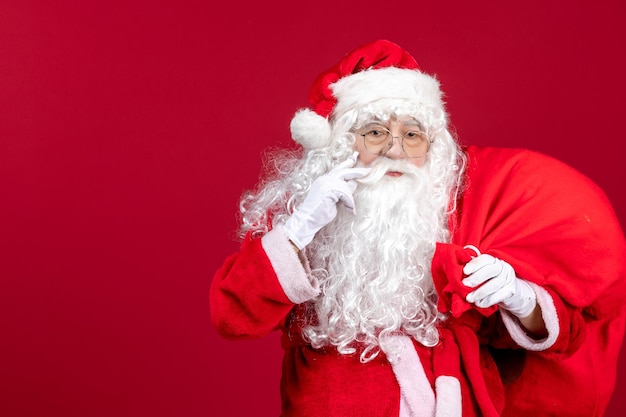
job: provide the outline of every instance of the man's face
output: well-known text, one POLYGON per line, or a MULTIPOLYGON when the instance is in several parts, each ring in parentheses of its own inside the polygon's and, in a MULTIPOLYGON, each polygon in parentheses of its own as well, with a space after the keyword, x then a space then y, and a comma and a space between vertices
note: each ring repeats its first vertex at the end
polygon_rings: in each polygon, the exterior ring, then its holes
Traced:
MULTIPOLYGON (((428 138, 422 133, 423 129, 415 119, 408 117, 397 119, 391 119, 387 121, 375 120, 369 122, 355 132, 356 139, 355 150, 359 152, 359 160, 364 166, 368 166, 379 158, 387 158, 395 160, 403 160, 417 167, 421 167, 425 161, 429 145, 428 138)), ((401 176, 402 172, 390 171, 387 176, 401 176)))

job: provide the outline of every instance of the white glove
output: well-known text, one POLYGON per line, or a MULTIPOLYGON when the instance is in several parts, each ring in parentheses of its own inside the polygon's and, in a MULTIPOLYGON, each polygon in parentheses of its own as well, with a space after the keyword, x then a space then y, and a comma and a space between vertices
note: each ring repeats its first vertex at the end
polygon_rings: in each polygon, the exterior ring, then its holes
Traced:
POLYGON ((341 201, 346 207, 354 212, 355 208, 353 193, 356 189, 357 185, 354 179, 365 176, 370 172, 370 168, 354 168, 358 155, 356 151, 353 155, 326 174, 319 177, 313 182, 305 199, 285 223, 283 229, 287 237, 301 250, 310 243, 317 232, 335 218, 337 213, 336 202, 341 201))
POLYGON ((464 266, 463 271, 467 276, 462 282, 466 287, 479 287, 465 297, 467 301, 474 304, 478 307, 486 308, 496 304, 512 313, 519 318, 524 318, 529 316, 537 305, 536 294, 527 282, 517 277, 512 266, 504 261, 487 254, 481 254, 474 258, 464 266))

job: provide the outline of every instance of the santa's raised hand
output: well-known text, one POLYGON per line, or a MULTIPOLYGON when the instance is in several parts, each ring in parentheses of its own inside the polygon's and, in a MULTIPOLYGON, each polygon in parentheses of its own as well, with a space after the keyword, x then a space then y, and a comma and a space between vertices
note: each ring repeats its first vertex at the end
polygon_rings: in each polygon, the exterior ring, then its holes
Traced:
POLYGON ((354 167, 359 153, 355 151, 351 156, 326 174, 319 177, 313 182, 305 199, 284 224, 283 231, 293 244, 301 250, 310 243, 317 232, 333 220, 337 214, 337 203, 340 202, 354 212, 355 206, 353 195, 357 185, 354 179, 363 177, 370 172, 370 168, 354 167))

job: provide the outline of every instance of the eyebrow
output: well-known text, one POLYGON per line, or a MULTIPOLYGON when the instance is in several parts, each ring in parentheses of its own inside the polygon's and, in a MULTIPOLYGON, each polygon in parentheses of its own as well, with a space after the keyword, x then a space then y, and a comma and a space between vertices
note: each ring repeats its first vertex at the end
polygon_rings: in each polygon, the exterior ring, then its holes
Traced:
POLYGON ((375 124, 380 124, 385 123, 385 120, 382 119, 377 116, 370 117, 372 118, 367 119, 364 125, 375 124))
POLYGON ((411 117, 401 122, 406 125, 411 125, 419 127, 421 129, 423 129, 423 125, 420 121, 416 119, 411 117))
MULTIPOLYGON (((372 125, 379 125, 388 129, 387 125, 388 121, 383 120, 378 117, 374 116, 363 125, 363 129, 372 125)), ((404 125, 414 126, 423 131, 425 126, 418 120, 415 118, 411 117, 407 119, 400 122, 404 125)))

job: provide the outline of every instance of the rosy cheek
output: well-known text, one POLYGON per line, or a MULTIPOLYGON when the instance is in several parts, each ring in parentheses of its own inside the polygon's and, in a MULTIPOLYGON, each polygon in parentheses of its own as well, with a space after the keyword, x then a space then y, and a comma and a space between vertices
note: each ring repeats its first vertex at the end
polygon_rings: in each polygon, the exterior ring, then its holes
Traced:
POLYGON ((364 166, 367 166, 373 162, 377 157, 376 155, 372 155, 365 153, 360 153, 358 159, 360 163, 364 166))
POLYGON ((354 150, 359 152, 358 160, 361 165, 366 166, 368 165, 375 160, 378 156, 370 153, 366 150, 361 142, 357 142, 356 144, 355 142, 354 150))
POLYGON ((414 159, 410 159, 410 163, 419 168, 423 166, 425 162, 425 158, 416 158, 414 159))

